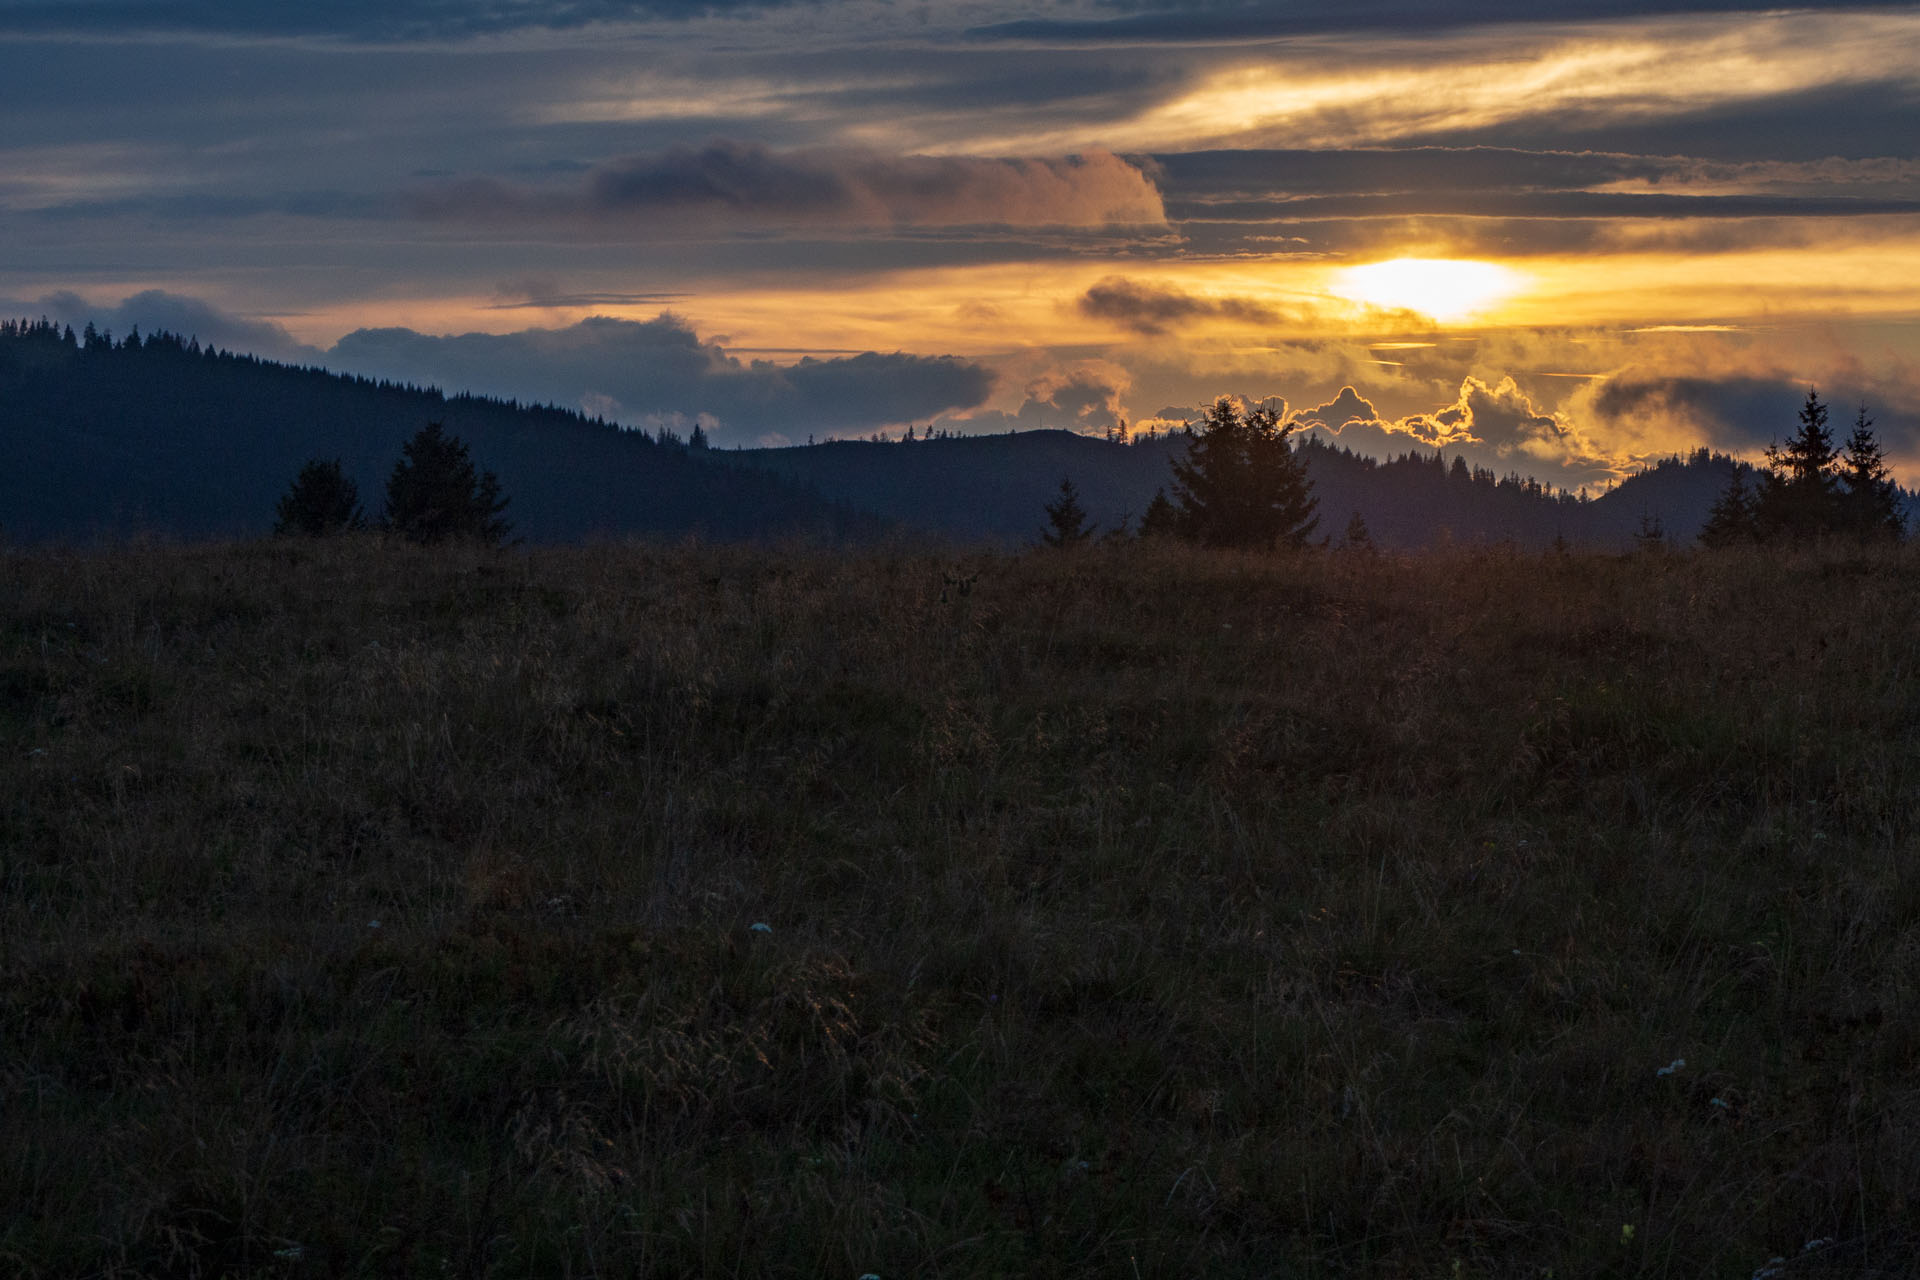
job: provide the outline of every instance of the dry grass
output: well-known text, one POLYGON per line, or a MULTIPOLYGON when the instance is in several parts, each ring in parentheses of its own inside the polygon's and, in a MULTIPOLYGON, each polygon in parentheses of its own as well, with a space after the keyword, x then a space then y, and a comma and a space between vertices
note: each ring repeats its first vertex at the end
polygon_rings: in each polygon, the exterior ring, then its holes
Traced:
POLYGON ((7 555, 0 587, 0 1270, 31 1276, 1137 1275, 1746 1276, 1778 1255, 1785 1275, 1912 1275, 1920 1216, 1920 733, 1920 559, 1908 554, 1760 557, 1260 559, 1151 548, 1018 557, 610 547, 501 556, 364 542, 7 555))

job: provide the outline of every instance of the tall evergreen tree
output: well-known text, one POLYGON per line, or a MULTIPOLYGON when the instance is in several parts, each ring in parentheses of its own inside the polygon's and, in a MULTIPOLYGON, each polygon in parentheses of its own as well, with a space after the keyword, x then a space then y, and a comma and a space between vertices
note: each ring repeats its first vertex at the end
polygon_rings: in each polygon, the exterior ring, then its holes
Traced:
POLYGON ((493 547, 502 543, 512 526, 499 517, 508 504, 492 471, 477 474, 465 444, 456 437, 446 434, 440 422, 431 422, 403 446, 403 454, 388 480, 385 525, 412 541, 431 544, 454 539, 471 539, 493 547))
POLYGON ((1094 530, 1078 500, 1077 490, 1069 478, 1062 478, 1057 501, 1046 505, 1045 509, 1049 522, 1048 528, 1042 531, 1042 540, 1045 545, 1059 549, 1067 549, 1083 545, 1091 539, 1094 530))
POLYGON ((1706 522, 1697 536, 1703 546, 1714 549, 1750 543, 1756 540, 1755 513, 1755 497, 1746 485, 1742 466, 1735 464, 1726 487, 1711 508, 1706 522))
POLYGON ((1808 541, 1835 531, 1839 527, 1838 488, 1835 472, 1838 456, 1827 427, 1828 410, 1812 388, 1799 414, 1799 427, 1783 446, 1769 446, 1766 452, 1767 468, 1756 503, 1756 525, 1763 540, 1808 541))
POLYGON ((1872 422, 1862 405, 1840 461, 1839 477, 1844 487, 1840 500, 1843 528, 1862 541, 1899 540, 1905 533, 1905 524, 1896 487, 1872 430, 1872 422))
POLYGON ((1244 412, 1224 396, 1211 405, 1184 458, 1173 458, 1174 494, 1182 533, 1206 545, 1256 548, 1303 547, 1319 520, 1304 464, 1289 445, 1293 424, 1282 424, 1273 408, 1259 408, 1244 412))
POLYGON ((278 535, 326 536, 364 528, 365 522, 355 482, 345 474, 338 460, 313 459, 307 462, 278 503, 274 532, 278 535))

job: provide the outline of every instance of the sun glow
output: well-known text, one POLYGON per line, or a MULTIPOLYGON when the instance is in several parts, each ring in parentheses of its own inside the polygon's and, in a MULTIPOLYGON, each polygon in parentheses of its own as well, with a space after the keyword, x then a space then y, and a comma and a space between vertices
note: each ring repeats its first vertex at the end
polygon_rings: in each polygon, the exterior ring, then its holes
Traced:
POLYGON ((1439 321, 1455 321, 1482 311, 1518 291, 1522 282, 1517 272, 1493 263, 1465 260, 1402 258, 1346 268, 1335 275, 1330 288, 1339 297, 1380 307, 1415 311, 1439 321))

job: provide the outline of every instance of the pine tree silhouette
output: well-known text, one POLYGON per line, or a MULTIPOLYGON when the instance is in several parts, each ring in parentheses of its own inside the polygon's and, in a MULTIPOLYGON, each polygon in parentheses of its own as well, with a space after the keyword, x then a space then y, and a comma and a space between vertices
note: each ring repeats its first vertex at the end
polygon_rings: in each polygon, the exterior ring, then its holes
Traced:
POLYGON ((471 539, 493 547, 502 544, 512 525, 498 518, 509 502, 501 496, 499 482, 491 470, 477 475, 464 442, 445 433, 440 422, 431 422, 403 446, 403 455, 388 480, 385 525, 411 541, 430 544, 455 539, 471 539))
POLYGON ((1369 530, 1361 514, 1356 510, 1352 515, 1343 536, 1342 545, 1348 550, 1372 554, 1376 548, 1369 530))
POLYGON ((1231 399, 1223 397, 1210 407, 1184 458, 1174 458, 1171 463, 1181 532, 1209 546, 1260 548, 1302 548, 1318 522, 1305 465, 1290 447, 1291 424, 1281 424, 1276 411, 1263 407, 1242 413, 1231 399))
POLYGON ((357 485, 344 472, 338 460, 313 459, 308 461, 277 504, 276 535, 326 536, 365 528, 365 519, 359 503, 357 485))
POLYGON ((1845 490, 1838 496, 1841 512, 1840 524, 1846 531, 1863 541, 1896 541, 1904 536, 1905 524, 1897 490, 1871 427, 1873 423, 1862 405, 1840 461, 1839 476, 1845 490))
POLYGON ((1067 549, 1083 545, 1091 539, 1093 530, 1087 519, 1087 514, 1078 501, 1077 491, 1069 478, 1062 479, 1057 500, 1045 506, 1050 525, 1041 534, 1043 543, 1049 547, 1067 549))
POLYGON ((1755 518, 1758 532, 1762 540, 1811 541, 1836 530, 1840 524, 1835 471, 1838 459, 1827 425, 1828 410, 1811 388, 1806 403, 1799 412, 1799 430, 1781 446, 1769 446, 1766 452, 1767 468, 1757 501, 1755 518))
POLYGON ((1696 537, 1705 548, 1716 549, 1755 542, 1757 536, 1755 517, 1756 498, 1746 485, 1742 467, 1736 463, 1731 473, 1728 484, 1711 508, 1706 522, 1696 537))

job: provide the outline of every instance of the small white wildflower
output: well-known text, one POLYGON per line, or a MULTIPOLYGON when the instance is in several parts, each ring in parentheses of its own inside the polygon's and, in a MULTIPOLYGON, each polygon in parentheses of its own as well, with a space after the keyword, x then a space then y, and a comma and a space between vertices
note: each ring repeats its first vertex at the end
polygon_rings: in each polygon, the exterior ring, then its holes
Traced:
POLYGON ((771 933, 772 929, 769 924, 762 922, 755 922, 750 927, 750 931, 757 933, 771 933))
POLYGON ((1685 1058, 1676 1058, 1667 1066, 1657 1070, 1656 1075, 1662 1077, 1674 1074, 1686 1066, 1685 1058))

